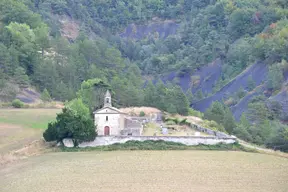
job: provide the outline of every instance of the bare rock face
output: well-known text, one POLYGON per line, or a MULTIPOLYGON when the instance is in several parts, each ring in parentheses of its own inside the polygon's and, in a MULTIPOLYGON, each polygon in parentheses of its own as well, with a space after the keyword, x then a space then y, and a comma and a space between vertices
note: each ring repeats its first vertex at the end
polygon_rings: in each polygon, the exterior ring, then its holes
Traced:
POLYGON ((79 23, 77 21, 70 18, 66 16, 67 17, 63 16, 59 20, 60 24, 61 22, 61 28, 60 33, 61 31, 61 36, 71 40, 75 40, 78 37, 80 29, 79 23))
POLYGON ((35 103, 39 103, 41 101, 40 98, 40 92, 39 94, 36 90, 29 88, 25 88, 23 89, 17 94, 16 98, 22 101, 22 102, 30 104, 35 103))
POLYGON ((65 147, 71 148, 74 147, 74 143, 73 143, 72 139, 63 139, 63 143, 65 147))

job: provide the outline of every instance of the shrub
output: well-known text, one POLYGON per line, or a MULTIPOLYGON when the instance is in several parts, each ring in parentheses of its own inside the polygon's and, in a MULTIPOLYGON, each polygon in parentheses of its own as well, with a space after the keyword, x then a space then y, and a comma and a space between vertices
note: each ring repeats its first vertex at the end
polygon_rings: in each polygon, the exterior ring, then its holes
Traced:
POLYGON ((24 107, 24 103, 18 99, 16 99, 12 101, 12 106, 15 108, 23 108, 24 107))
POLYGON ((145 112, 141 111, 139 114, 140 117, 144 117, 146 115, 145 112))
POLYGON ((193 110, 195 109, 190 108, 188 112, 189 115, 191 116, 200 117, 198 118, 203 118, 204 116, 204 114, 199 111, 193 110))

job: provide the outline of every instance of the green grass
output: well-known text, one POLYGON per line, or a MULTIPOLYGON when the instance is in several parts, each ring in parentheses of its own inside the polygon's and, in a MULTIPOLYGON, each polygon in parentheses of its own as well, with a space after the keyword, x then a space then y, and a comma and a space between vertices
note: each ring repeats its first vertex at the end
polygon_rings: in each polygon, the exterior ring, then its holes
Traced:
POLYGON ((256 150, 248 149, 237 143, 233 144, 227 144, 207 145, 203 145, 203 144, 195 146, 188 146, 180 143, 170 142, 165 141, 161 140, 156 141, 150 140, 149 140, 141 142, 142 141, 126 141, 128 142, 122 144, 118 143, 106 146, 93 147, 79 148, 71 148, 61 147, 62 151, 66 152, 87 151, 108 151, 129 150, 206 150, 227 151, 241 151, 252 152, 256 152, 256 150))
POLYGON ((22 126, 26 128, 42 129, 46 129, 48 123, 55 120, 56 114, 60 112, 60 109, 0 109, 0 123, 4 123, 18 125, 22 126))

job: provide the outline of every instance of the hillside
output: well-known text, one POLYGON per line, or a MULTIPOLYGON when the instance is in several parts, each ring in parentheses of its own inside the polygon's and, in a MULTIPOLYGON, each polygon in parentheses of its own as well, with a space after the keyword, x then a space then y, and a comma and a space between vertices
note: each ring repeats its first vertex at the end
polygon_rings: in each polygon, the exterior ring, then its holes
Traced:
POLYGON ((286 94, 288 65, 287 61, 288 41, 287 1, 277 0, 214 0, 210 1, 184 0, 119 1, 61 0, 54 1, 22 0, 0 0, 0 89, 1 101, 9 102, 17 97, 26 102, 30 102, 21 95, 28 87, 35 87, 38 92, 48 91, 52 98, 60 101, 71 100, 77 96, 86 97, 86 102, 94 109, 101 107, 100 96, 104 89, 110 88, 115 96, 114 102, 117 107, 146 106, 156 107, 164 111, 186 115, 196 113, 200 116, 216 122, 228 132, 236 135, 248 141, 282 149, 287 147, 287 117, 286 94), (204 113, 204 115, 194 111, 189 106, 204 113))

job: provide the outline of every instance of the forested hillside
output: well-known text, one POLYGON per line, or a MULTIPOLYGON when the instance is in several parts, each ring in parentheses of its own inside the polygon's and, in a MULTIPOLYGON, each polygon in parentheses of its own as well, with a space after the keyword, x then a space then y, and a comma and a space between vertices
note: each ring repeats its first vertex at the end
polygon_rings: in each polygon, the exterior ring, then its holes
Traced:
MULTIPOLYGON (((283 97, 287 92, 288 70, 287 58, 288 44, 288 2, 284 0, 120 0, 105 0, 99 1, 83 0, 0 0, 0 97, 2 101, 12 101, 19 90, 33 86, 40 92, 47 90, 53 99, 64 101, 79 97, 94 98, 88 91, 100 86, 112 89, 115 96, 114 104, 120 106, 153 106, 172 113, 202 115, 189 108, 190 103, 205 112, 204 117, 217 123, 225 128, 228 133, 234 134, 248 141, 287 150, 288 127, 282 123, 287 121, 288 100, 283 97), (202 103, 210 102, 204 111, 202 103), (241 120, 237 123, 234 118, 242 115, 241 120)), ((101 101, 96 104, 88 103, 92 109, 101 107, 101 101)))

